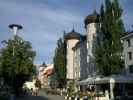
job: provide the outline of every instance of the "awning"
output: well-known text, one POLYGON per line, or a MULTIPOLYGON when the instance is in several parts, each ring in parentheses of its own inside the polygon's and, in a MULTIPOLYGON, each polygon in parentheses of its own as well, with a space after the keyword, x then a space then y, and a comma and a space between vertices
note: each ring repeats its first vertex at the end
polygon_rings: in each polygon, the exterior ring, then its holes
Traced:
POLYGON ((121 75, 112 75, 112 76, 100 78, 99 80, 95 80, 96 85, 97 84, 110 83, 133 83, 133 76, 121 75))
POLYGON ((95 84, 95 78, 97 77, 88 77, 87 79, 77 82, 77 85, 88 85, 91 84, 89 85, 95 84))
POLYGON ((121 75, 112 75, 108 77, 102 77, 96 76, 98 77, 90 77, 84 80, 77 82, 77 85, 88 85, 99 84, 112 83, 133 83, 133 76, 121 75))

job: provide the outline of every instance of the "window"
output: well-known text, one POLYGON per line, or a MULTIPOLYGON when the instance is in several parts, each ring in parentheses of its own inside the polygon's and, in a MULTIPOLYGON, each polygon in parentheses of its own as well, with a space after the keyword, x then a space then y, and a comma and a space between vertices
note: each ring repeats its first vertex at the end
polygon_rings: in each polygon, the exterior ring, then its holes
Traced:
POLYGON ((89 63, 89 55, 87 55, 87 63, 89 63))
POLYGON ((133 73, 133 65, 129 65, 129 73, 133 73))
POLYGON ((89 42, 87 42, 87 50, 89 47, 89 42))
POLYGON ((67 50, 69 48, 69 44, 67 44, 67 50))
POLYGON ((132 60, 132 52, 128 52, 128 56, 129 60, 132 60))
POLYGON ((129 38, 127 41, 128 47, 130 47, 131 46, 131 42, 129 38))

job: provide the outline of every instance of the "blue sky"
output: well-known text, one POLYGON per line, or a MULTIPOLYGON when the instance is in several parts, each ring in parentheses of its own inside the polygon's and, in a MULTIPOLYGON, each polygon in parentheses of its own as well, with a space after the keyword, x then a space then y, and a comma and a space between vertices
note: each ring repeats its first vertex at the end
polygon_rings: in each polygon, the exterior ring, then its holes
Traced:
MULTIPOLYGON (((95 9, 99 10, 101 4, 103 0, 0 0, 0 41, 7 39, 9 39, 12 35, 8 28, 8 25, 11 24, 15 23, 16 24, 20 24, 24 27, 23 30, 18 33, 18 34, 26 40, 30 41, 32 44, 34 50, 36 51, 37 55, 35 59, 35 64, 40 64, 44 61, 47 63, 52 63, 53 59, 54 51, 58 38, 62 36, 64 30, 67 32, 71 31, 74 25, 75 30, 82 34, 85 34, 84 23, 83 23, 85 16, 93 12, 94 8, 95 9)), ((132 30, 131 24, 132 26, 133 22, 133 11, 132 13, 133 7, 133 0, 119 0, 121 5, 124 10, 122 18, 123 18, 125 26, 127 30, 132 30)), ((0 44, 0 49, 2 46, 2 44, 0 44)))

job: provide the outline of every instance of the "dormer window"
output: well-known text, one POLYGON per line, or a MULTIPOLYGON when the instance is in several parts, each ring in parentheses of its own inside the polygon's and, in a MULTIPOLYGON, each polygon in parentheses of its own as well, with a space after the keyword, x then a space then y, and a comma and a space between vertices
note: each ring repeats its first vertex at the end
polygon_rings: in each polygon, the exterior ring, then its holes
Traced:
POLYGON ((131 42, 130 39, 127 39, 127 44, 129 48, 131 46, 131 42))

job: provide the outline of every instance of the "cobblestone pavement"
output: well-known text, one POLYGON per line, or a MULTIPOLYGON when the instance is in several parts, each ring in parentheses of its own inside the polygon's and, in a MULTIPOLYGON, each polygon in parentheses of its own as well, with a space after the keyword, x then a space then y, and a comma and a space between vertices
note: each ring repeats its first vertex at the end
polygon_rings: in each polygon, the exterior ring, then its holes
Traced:
POLYGON ((25 96, 21 97, 18 97, 14 100, 51 100, 47 98, 46 97, 36 96, 35 96, 25 96))
POLYGON ((17 96, 15 100, 65 100, 63 96, 58 95, 54 95, 48 94, 43 90, 41 90, 38 92, 38 96, 31 96, 31 94, 24 96, 18 97, 17 96))
POLYGON ((65 100, 63 96, 58 95, 54 95, 48 94, 43 90, 40 90, 38 93, 38 95, 44 97, 48 98, 48 100, 65 100))
POLYGON ((48 100, 65 100, 63 96, 55 95, 47 95, 46 98, 47 96, 48 100))
POLYGON ((45 97, 43 96, 25 96, 16 98, 15 100, 64 100, 64 98, 60 96, 56 95, 46 95, 45 97))

